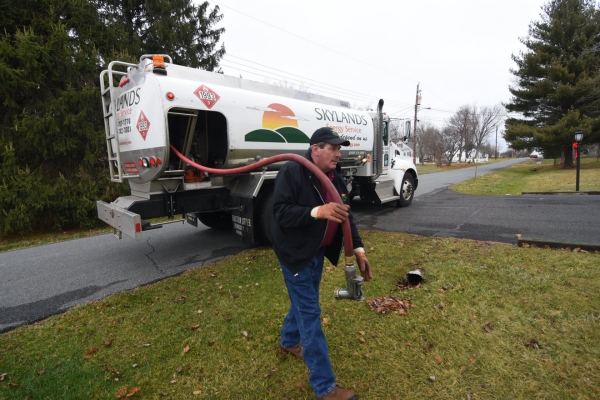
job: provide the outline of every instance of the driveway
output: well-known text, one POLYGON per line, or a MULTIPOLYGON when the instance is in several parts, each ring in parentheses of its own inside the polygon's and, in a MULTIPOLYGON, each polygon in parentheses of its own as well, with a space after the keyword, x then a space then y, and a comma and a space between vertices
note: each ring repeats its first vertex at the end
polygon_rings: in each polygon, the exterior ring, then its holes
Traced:
MULTIPOLYGON (((239 253, 248 249, 234 233, 217 231, 202 227, 197 228, 187 225, 169 224, 160 229, 144 232, 144 240, 138 241, 128 238, 119 241, 109 234, 41 246, 0 254, 0 332, 43 319, 77 305, 103 298, 111 294, 139 287, 239 253)), ((461 170, 421 175, 413 204, 406 208, 364 206, 352 204, 358 228, 398 231, 430 236, 445 236, 516 243, 516 234, 531 235, 538 237, 600 241, 599 235, 600 229, 599 196, 543 196, 485 197, 461 195, 445 189, 450 185, 475 176, 475 167, 461 170)), ((477 176, 524 160, 505 161, 477 167, 477 176)))

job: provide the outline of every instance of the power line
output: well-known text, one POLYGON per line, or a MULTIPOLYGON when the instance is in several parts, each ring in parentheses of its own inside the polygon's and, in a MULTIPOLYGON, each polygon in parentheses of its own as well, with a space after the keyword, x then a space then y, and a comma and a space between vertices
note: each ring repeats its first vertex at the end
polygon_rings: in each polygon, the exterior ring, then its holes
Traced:
POLYGON ((412 81, 417 82, 416 80, 411 78, 405 77, 396 73, 371 64, 367 63, 360 59, 358 59, 322 45, 305 38, 296 34, 290 32, 245 13, 236 9, 213 0, 213 4, 214 3, 232 10, 247 17, 278 30, 300 39, 314 45, 322 48, 328 51, 335 53, 352 60, 368 66, 388 73, 404 79, 412 81))
MULTIPOLYGON (((240 71, 246 72, 269 79, 273 79, 282 82, 293 81, 299 82, 299 84, 306 84, 306 81, 316 82, 310 84, 336 96, 342 96, 359 101, 372 103, 377 101, 381 97, 362 93, 320 82, 313 79, 305 78, 295 74, 290 73, 247 60, 235 56, 231 56, 251 63, 259 65, 294 76, 302 77, 302 80, 284 75, 271 72, 251 65, 247 65, 230 60, 225 60, 226 62, 235 64, 265 73, 270 75, 264 75, 253 71, 249 71, 239 67, 221 63, 221 65, 240 71), (278 76, 284 78, 284 81, 273 77, 274 76, 278 76)), ((407 104, 392 100, 387 100, 386 104, 390 106, 404 106, 407 104)))

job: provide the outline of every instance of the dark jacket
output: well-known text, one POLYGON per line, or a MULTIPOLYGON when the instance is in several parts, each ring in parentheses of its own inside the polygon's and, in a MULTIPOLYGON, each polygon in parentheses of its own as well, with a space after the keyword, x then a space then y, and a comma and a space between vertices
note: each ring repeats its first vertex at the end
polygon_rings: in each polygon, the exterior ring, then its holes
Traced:
MULTIPOLYGON (((275 253, 281 263, 287 267, 294 273, 302 271, 318 251, 324 237, 328 221, 324 219, 316 220, 309 214, 314 207, 324 204, 324 197, 319 180, 310 171, 294 161, 289 161, 280 170, 275 181, 273 200, 273 215, 271 229, 271 237, 275 253)), ((333 242, 325 251, 325 255, 333 265, 337 264, 343 242, 341 223, 333 242)), ((333 183, 345 203, 348 203, 347 190, 338 165, 334 173, 333 183)), ((364 247, 350 211, 350 223, 354 248, 364 247)), ((309 149, 305 157, 312 162, 309 149)))

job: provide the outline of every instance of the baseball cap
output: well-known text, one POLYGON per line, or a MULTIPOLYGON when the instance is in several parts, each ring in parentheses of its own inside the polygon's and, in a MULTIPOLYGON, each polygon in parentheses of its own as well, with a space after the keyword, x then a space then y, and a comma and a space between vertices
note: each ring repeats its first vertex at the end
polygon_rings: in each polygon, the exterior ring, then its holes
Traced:
POLYGON ((323 127, 316 130, 313 134, 310 140, 310 145, 317 144, 322 142, 336 145, 349 146, 350 142, 347 140, 340 138, 337 132, 333 131, 330 127, 323 127))

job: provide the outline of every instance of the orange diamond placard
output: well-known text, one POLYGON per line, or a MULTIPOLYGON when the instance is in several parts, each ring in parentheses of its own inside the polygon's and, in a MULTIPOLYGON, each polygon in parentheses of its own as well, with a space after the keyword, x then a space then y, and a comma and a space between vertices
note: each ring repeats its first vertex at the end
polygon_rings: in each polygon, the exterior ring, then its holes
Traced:
POLYGON ((199 86, 194 92, 194 93, 202 102, 208 109, 212 108, 220 98, 218 94, 209 88, 203 85, 199 86))
POLYGON ((150 127, 150 122, 142 111, 141 110, 136 126, 144 141, 146 140, 146 138, 148 131, 150 127))

